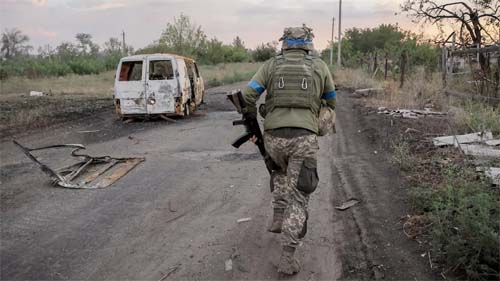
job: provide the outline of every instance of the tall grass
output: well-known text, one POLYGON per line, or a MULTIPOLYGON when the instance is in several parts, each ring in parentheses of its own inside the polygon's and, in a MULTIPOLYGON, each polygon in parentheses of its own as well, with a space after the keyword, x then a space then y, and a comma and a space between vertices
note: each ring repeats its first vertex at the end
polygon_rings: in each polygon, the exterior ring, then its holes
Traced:
POLYGON ((23 77, 11 77, 1 82, 0 91, 0 95, 9 94, 29 94, 30 91, 41 91, 50 94, 75 94, 111 96, 113 91, 113 87, 115 71, 109 71, 96 75, 79 75, 73 74, 65 76, 34 79, 23 77))
POLYGON ((352 90, 364 88, 383 88, 382 93, 368 98, 368 105, 376 107, 401 108, 414 109, 429 107, 439 110, 446 108, 447 102, 442 93, 442 82, 438 73, 428 75, 423 67, 419 67, 412 75, 407 78, 402 88, 400 88, 400 83, 390 78, 386 80, 378 78, 372 77, 372 75, 361 69, 339 69, 334 72, 334 76, 335 82, 341 86, 352 90))
POLYGON ((263 63, 224 63, 226 64, 210 65, 202 65, 200 68, 200 72, 205 82, 206 86, 211 87, 238 82, 251 80, 251 78, 262 64, 263 63))

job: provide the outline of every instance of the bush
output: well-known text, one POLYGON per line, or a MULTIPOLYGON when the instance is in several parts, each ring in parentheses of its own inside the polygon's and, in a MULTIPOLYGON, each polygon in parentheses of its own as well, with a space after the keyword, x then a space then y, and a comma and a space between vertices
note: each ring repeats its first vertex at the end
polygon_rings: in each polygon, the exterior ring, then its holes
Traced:
POLYGON ((500 255, 498 250, 500 246, 500 230, 498 219, 500 212, 500 201, 498 191, 491 188, 491 182, 485 179, 477 178, 474 168, 459 166, 450 166, 446 172, 446 184, 440 188, 434 189, 421 189, 415 193, 417 206, 427 213, 433 224, 433 228, 431 232, 431 242, 435 256, 447 266, 449 270, 464 273, 470 279, 499 279, 500 255))

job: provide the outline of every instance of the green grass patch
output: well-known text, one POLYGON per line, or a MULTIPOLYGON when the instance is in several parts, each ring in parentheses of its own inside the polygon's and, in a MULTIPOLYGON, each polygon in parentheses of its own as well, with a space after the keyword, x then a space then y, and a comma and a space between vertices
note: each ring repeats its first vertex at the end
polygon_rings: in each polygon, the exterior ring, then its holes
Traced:
POLYGON ((443 186, 433 187, 420 187, 413 191, 415 207, 429 217, 433 225, 429 235, 434 255, 433 256, 444 265, 447 271, 465 275, 469 279, 481 280, 486 279, 499 279, 500 241, 500 198, 498 189, 493 188, 488 178, 478 177, 474 167, 456 165, 451 165, 442 171, 445 178, 443 186))

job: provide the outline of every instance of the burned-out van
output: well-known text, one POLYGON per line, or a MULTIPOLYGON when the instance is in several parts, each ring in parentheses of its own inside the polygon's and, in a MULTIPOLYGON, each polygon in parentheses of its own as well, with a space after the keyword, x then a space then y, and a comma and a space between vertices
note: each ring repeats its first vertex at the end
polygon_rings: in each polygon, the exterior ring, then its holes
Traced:
POLYGON ((193 112, 203 100, 204 87, 203 80, 199 72, 198 67, 194 60, 181 56, 170 54, 151 54, 149 55, 137 55, 122 58, 119 63, 116 74, 114 92, 115 105, 117 114, 121 117, 128 117, 158 115, 171 116, 171 115, 186 116, 193 112))

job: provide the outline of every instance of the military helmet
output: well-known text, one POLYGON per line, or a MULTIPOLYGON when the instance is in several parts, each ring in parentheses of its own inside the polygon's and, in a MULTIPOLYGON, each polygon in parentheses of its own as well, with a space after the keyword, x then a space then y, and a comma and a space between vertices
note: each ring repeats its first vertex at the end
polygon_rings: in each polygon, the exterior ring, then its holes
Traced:
POLYGON ((282 41, 282 50, 295 49, 303 49, 309 51, 313 51, 314 47, 312 41, 314 35, 312 32, 312 28, 308 28, 304 23, 302 27, 288 27, 284 29, 283 36, 278 40, 282 41))

